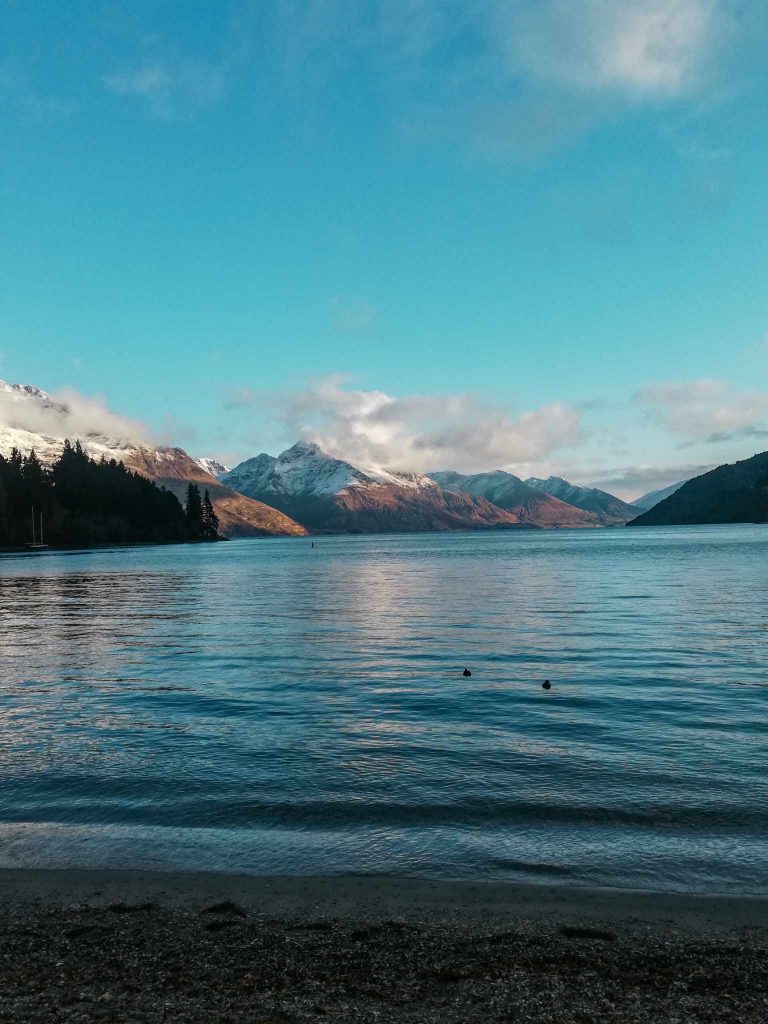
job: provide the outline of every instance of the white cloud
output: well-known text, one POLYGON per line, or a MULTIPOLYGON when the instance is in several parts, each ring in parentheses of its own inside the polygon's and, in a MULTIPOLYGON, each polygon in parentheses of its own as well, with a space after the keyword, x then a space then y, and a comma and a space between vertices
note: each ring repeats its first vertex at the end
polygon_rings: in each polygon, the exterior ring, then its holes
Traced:
POLYGON ((142 423, 115 413, 107 407, 105 399, 100 396, 86 396, 70 389, 64 389, 51 395, 44 401, 11 392, 0 391, 0 424, 55 438, 86 439, 99 437, 128 442, 146 441, 150 432, 142 423))
POLYGON ((303 82, 307 90, 364 62, 370 82, 387 93, 387 107, 410 137, 428 139, 452 135, 483 154, 528 153, 544 150, 641 107, 703 98, 719 86, 726 53, 749 15, 728 0, 479 0, 471 5, 453 0, 373 0, 364 6, 348 0, 299 0, 276 9, 271 56, 292 85, 303 82))
POLYGON ((616 495, 626 501, 631 501, 651 491, 658 490, 702 474, 713 468, 712 464, 695 464, 688 463, 663 466, 645 465, 635 465, 606 468, 599 473, 585 476, 576 471, 567 478, 572 480, 587 479, 589 485, 616 495))
POLYGON ((277 416, 282 418, 286 435, 316 441, 329 453, 359 465, 397 470, 424 471, 448 468, 469 472, 515 467, 581 441, 581 412, 561 402, 511 417, 507 412, 468 394, 398 398, 381 391, 366 391, 350 388, 342 376, 330 376, 315 381, 306 389, 297 393, 266 396, 242 390, 232 395, 231 406, 262 408, 266 398, 277 416))
POLYGON ((689 91, 699 85, 707 63, 724 23, 723 5, 714 0, 540 0, 536 3, 495 3, 495 19, 501 30, 504 50, 511 74, 524 73, 532 79, 569 88, 617 92, 640 98, 670 97, 689 91))
POLYGON ((481 154, 528 154, 545 150, 645 105, 704 99, 720 88, 732 44, 763 29, 749 9, 731 0, 474 0, 368 0, 290 0, 272 5, 236 0, 220 18, 203 61, 198 54, 182 54, 161 34, 146 33, 134 62, 105 76, 104 85, 113 93, 143 102, 154 116, 168 119, 213 105, 249 73, 257 80, 255 95, 261 107, 276 95, 297 101, 295 121, 300 131, 319 130, 317 119, 323 116, 329 84, 345 82, 364 68, 368 85, 381 93, 381 107, 403 133, 417 139, 454 138, 481 154))
POLYGON ((649 412, 654 421, 668 431, 684 436, 691 442, 701 441, 715 443, 739 437, 768 436, 768 392, 736 392, 723 382, 716 380, 700 379, 691 381, 658 383, 638 391, 635 397, 649 412))
POLYGON ((183 115, 190 111, 210 107, 224 95, 226 84, 225 76, 221 69, 201 61, 169 61, 165 60, 148 63, 106 76, 103 81, 106 89, 116 95, 144 101, 153 115, 160 118, 170 118, 183 115))

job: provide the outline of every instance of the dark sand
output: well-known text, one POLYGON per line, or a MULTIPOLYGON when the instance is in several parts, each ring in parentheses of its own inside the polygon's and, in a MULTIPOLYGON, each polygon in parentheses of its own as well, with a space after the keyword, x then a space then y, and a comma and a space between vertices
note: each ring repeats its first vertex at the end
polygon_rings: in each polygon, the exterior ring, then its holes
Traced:
POLYGON ((768 899, 688 896, 617 891, 368 878, 270 878, 141 872, 0 870, 0 1022, 244 1022, 264 1024, 310 1021, 385 1022, 616 1022, 765 1024, 768 1019, 768 899))

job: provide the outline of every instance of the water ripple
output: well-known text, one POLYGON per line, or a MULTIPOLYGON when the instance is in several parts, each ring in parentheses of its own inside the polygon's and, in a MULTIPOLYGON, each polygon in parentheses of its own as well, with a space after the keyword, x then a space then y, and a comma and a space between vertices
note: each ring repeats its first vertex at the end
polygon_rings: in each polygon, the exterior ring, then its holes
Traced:
POLYGON ((407 873, 449 877, 523 879, 768 893, 768 684, 765 667, 767 530, 757 526, 511 534, 322 538, 314 550, 302 539, 0 558, 0 864, 178 867, 288 873, 407 873))

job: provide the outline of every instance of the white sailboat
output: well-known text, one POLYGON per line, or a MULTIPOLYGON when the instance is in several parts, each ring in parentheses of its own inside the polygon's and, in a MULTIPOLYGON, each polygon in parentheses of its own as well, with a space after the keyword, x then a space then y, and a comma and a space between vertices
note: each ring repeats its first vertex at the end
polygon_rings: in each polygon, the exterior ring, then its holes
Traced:
POLYGON ((43 524, 43 515, 41 509, 39 513, 39 541, 37 540, 35 526, 35 511, 33 506, 31 512, 32 539, 31 543, 27 543, 26 547, 31 550, 44 550, 48 548, 48 545, 44 543, 43 524))

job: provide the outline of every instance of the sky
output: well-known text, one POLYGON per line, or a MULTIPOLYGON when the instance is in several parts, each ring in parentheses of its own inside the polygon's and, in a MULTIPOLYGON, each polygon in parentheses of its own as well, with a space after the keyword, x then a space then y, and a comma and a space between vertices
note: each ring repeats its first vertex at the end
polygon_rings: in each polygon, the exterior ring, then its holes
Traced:
POLYGON ((506 469, 524 476, 557 474, 629 497, 768 448, 768 5, 748 0, 258 0, 0 0, 0 378, 37 386, 153 440, 233 463, 263 451, 277 453, 301 437, 318 440, 335 455, 392 469, 506 469))

